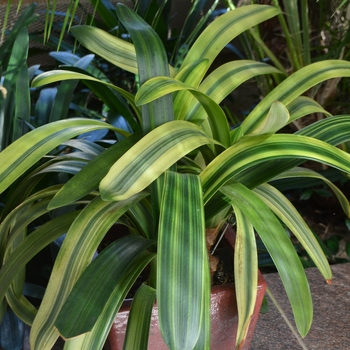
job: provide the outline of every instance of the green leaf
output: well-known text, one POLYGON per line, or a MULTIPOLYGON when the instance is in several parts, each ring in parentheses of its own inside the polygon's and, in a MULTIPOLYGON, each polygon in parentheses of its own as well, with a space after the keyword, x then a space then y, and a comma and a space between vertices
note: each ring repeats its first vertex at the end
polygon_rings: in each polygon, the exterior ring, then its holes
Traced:
POLYGON ((10 254, 6 254, 4 264, 0 272, 0 301, 3 298, 10 284, 15 277, 17 273, 23 269, 27 263, 45 247, 63 234, 66 233, 74 219, 75 219, 79 212, 73 211, 74 212, 67 213, 53 219, 44 224, 39 228, 22 240, 10 254))
MULTIPOLYGON (((157 77, 147 81, 146 83, 142 85, 135 97, 135 103, 138 105, 142 105, 153 101, 166 94, 176 91, 186 90, 193 94, 203 107, 207 113, 196 114, 197 119, 192 118, 187 120, 200 125, 207 119, 208 119, 213 137, 222 144, 227 147, 230 145, 230 141, 229 128, 226 117, 221 107, 205 94, 194 88, 175 79, 164 77, 157 77)), ((187 118, 184 115, 181 119, 187 118)))
POLYGON ((304 96, 300 96, 293 101, 288 105, 288 109, 290 114, 290 122, 294 121, 304 116, 315 113, 321 113, 327 116, 328 117, 332 115, 327 111, 319 104, 314 100, 308 97, 304 96))
POLYGON ((292 243, 286 232, 278 220, 262 200, 250 190, 238 182, 224 187, 221 191, 241 210, 254 227, 271 256, 278 271, 292 307, 295 320, 298 330, 303 337, 307 334, 310 328, 313 316, 313 308, 311 294, 305 272, 303 267, 292 243))
POLYGON ((205 234, 203 204, 202 199, 202 191, 199 177, 195 175, 167 172, 165 176, 164 192, 161 204, 161 210, 159 228, 157 264, 157 298, 160 327, 165 343, 172 349, 189 349, 194 347, 199 337, 201 329, 201 323, 210 316, 210 278, 205 234))
POLYGON ((49 204, 49 208, 52 209, 67 205, 81 198, 98 188, 100 182, 115 162, 133 145, 140 139, 141 134, 139 133, 130 136, 110 147, 95 158, 90 162, 78 173, 67 182, 56 195, 49 204))
MULTIPOLYGON (((90 51, 98 55, 114 65, 134 74, 138 74, 138 69, 135 48, 133 44, 116 37, 94 26, 73 26, 71 31, 77 40, 90 51)), ((175 70, 169 67, 172 76, 175 76, 175 70)))
MULTIPOLYGON (((129 33, 135 46, 140 82, 142 84, 149 79, 158 76, 170 76, 168 61, 165 48, 157 33, 153 30, 151 26, 124 4, 118 3, 116 9, 118 17, 129 33)), ((143 130, 144 134, 150 131, 168 121, 174 120, 172 104, 172 97, 169 95, 158 99, 147 105, 142 107, 142 116, 143 130)))
POLYGON ((347 217, 350 217, 350 205, 348 200, 341 190, 329 180, 325 177, 313 170, 306 168, 301 167, 297 167, 282 173, 270 181, 282 179, 299 177, 306 178, 313 178, 320 179, 325 182, 325 183, 333 192, 337 198, 343 210, 347 217))
MULTIPOLYGON (((282 72, 267 64, 250 60, 239 60, 235 61, 229 62, 220 66, 207 76, 202 83, 199 88, 200 91, 208 96, 218 104, 222 102, 226 96, 227 96, 245 81, 263 74, 277 74, 282 72)), ((200 113, 199 106, 192 103, 192 105, 189 109, 187 119, 191 120, 192 119, 196 120, 198 117, 198 113, 200 113)))
POLYGON ((56 320, 55 324, 62 336, 66 339, 91 331, 105 305, 115 289, 122 279, 123 275, 127 273, 129 267, 138 256, 154 245, 154 241, 148 240, 138 236, 127 236, 116 241, 111 244, 100 253, 84 271, 81 276, 77 281, 72 291, 65 302, 56 320))
POLYGON ((289 229, 303 246, 308 253, 315 264, 318 268, 325 279, 330 282, 332 278, 332 272, 326 257, 323 252, 314 235, 301 216, 295 208, 285 196, 276 189, 268 184, 264 184, 254 189, 254 191, 265 203, 280 219, 289 229))
POLYGON ((123 349, 126 350, 143 349, 147 350, 149 334, 150 322, 152 311, 153 306, 156 298, 156 290, 153 288, 143 283, 134 296, 130 311, 123 349))
MULTIPOLYGON (((268 137, 263 135, 243 137, 236 143, 218 156, 200 173, 204 191, 204 199, 205 203, 226 183, 232 179, 237 180, 241 172, 259 164, 264 166, 264 162, 274 160, 282 159, 315 160, 339 169, 347 173, 350 173, 350 155, 337 148, 317 139, 301 135, 277 134, 268 137)), ((276 176, 280 173, 285 170, 278 167, 271 167, 269 162, 267 166, 270 179, 276 176)), ((253 174, 255 178, 257 173, 261 172, 261 167, 259 166, 253 174)))
POLYGON ((45 155, 63 142, 80 134, 94 130, 109 128, 112 129, 114 128, 103 122, 79 118, 59 121, 45 125, 28 133, 10 145, 0 153, 0 193, 2 192, 27 170, 45 155))
POLYGON ((193 124, 186 121, 173 121, 162 125, 149 133, 145 136, 119 159, 112 167, 100 183, 100 189, 101 195, 104 200, 121 200, 141 191, 149 185, 181 158, 191 151, 205 144, 215 143, 215 141, 207 136, 200 128, 193 124))
POLYGON ((216 57, 225 46, 237 36, 241 33, 250 28, 278 14, 279 12, 276 8, 264 5, 247 5, 236 9, 233 11, 229 11, 212 22, 202 33, 192 46, 185 58, 182 64, 181 69, 194 61, 205 58, 209 59, 209 62, 212 63, 216 57))
POLYGON ((69 80, 75 80, 79 79, 82 80, 86 80, 103 84, 115 90, 120 93, 123 97, 127 99, 131 106, 136 110, 134 103, 134 96, 123 89, 116 86, 112 84, 98 79, 92 76, 85 74, 77 72, 65 70, 53 70, 48 72, 43 73, 36 77, 32 82, 32 87, 38 87, 60 81, 69 80))
POLYGON ((256 243, 254 229, 252 224, 239 208, 239 203, 233 203, 237 226, 234 255, 234 269, 236 296, 237 300, 238 318, 238 323, 236 339, 236 348, 240 348, 241 344, 245 341, 247 333, 254 310, 256 301, 258 278, 258 264, 256 243))
POLYGON ((273 134, 283 127, 287 124, 290 118, 289 113, 286 107, 280 102, 276 101, 271 106, 269 112, 262 122, 250 135, 269 134, 273 134))
POLYGON ((118 219, 122 215, 136 202, 145 197, 146 193, 141 193, 136 196, 132 197, 125 201, 115 202, 107 202, 103 201, 98 197, 86 206, 73 223, 68 231, 65 239, 57 257, 52 272, 53 279, 50 280, 42 303, 32 327, 30 340, 32 348, 45 349, 50 349, 53 345, 59 335, 58 331, 54 326, 56 319, 66 299, 70 293, 74 285, 84 270, 90 263, 97 248, 100 242, 108 230, 118 219))
POLYGON ((311 64, 297 71, 287 78, 268 94, 254 109, 243 122, 241 127, 245 135, 251 133, 259 126, 267 113, 271 105, 275 101, 279 101, 287 107, 292 102, 303 93, 314 86, 328 79, 340 77, 350 77, 350 62, 341 60, 326 60, 311 64))

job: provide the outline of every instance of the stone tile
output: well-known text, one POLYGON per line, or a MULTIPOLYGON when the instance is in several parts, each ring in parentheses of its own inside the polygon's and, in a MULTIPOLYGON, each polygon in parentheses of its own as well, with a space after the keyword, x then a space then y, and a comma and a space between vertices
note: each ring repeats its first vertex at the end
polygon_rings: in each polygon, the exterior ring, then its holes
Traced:
MULTIPOLYGON (((345 350, 350 349, 350 263, 331 266, 333 273, 333 283, 329 286, 316 268, 307 269, 306 273, 309 281, 314 303, 314 319, 309 334, 303 339, 298 340, 289 328, 276 308, 268 297, 269 311, 267 314, 261 314, 258 320, 255 332, 254 337, 251 343, 251 350, 292 350, 296 349, 323 350, 345 350)), ((291 309, 278 274, 270 274, 264 276, 271 291, 289 319, 295 328, 291 309)))

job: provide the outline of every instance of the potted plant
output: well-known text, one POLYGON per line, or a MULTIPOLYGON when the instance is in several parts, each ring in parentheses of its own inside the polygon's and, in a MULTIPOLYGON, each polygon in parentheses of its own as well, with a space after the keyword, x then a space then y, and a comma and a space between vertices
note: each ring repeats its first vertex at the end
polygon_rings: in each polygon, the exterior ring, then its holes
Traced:
MULTIPOLYGON (((309 65, 290 76, 261 101, 240 126, 231 130, 224 113, 218 103, 241 82, 258 74, 278 74, 278 70, 263 63, 245 60, 232 62, 206 74, 217 55, 234 37, 250 27, 277 14, 277 8, 260 5, 246 6, 221 16, 211 23, 193 45, 178 70, 168 66, 164 47, 150 26, 124 5, 117 4, 117 15, 129 33, 133 44, 114 37, 94 27, 80 26, 71 29, 77 40, 88 49, 118 66, 139 75, 141 87, 135 96, 118 87, 75 68, 48 72, 36 78, 32 85, 38 86, 62 80, 81 79, 94 87, 99 86, 101 99, 113 97, 116 92, 126 98, 134 112, 134 119, 129 119, 126 131, 99 120, 71 119, 50 123, 23 136, 0 153, 0 191, 4 191, 13 183, 23 187, 36 181, 37 176, 49 171, 73 173, 69 181, 31 188, 25 199, 2 220, 1 227, 3 266, 0 272, 0 297, 4 297, 19 317, 32 314, 31 345, 32 349, 49 349, 60 335, 66 339, 66 349, 102 349, 114 319, 129 290, 144 269, 149 266, 148 280, 135 294, 126 337, 126 348, 146 348, 151 311, 156 297, 162 338, 170 349, 210 348, 210 277, 206 239, 206 228, 218 228, 233 214, 237 225, 234 256, 234 276, 239 314, 236 347, 242 347, 256 300, 258 272, 255 232, 260 236, 276 265, 291 303, 299 333, 306 335, 312 322, 312 301, 305 272, 282 222, 300 241, 327 281, 331 281, 331 272, 327 260, 312 233, 291 203, 267 181, 278 178, 302 176, 322 178, 317 173, 296 167, 306 159, 315 160, 350 173, 350 155, 334 146, 349 139, 349 118, 345 116, 330 117, 292 134, 276 133, 291 121, 315 111, 323 111, 322 107, 309 98, 300 96, 304 91, 326 79, 349 75, 350 62, 334 60, 309 65), (45 246, 66 232, 65 239, 57 256, 43 300, 37 312, 21 293, 21 278, 16 277, 28 261, 45 246), (95 147, 83 139, 67 141, 79 134, 106 128, 125 138, 109 147, 95 147), (80 164, 74 170, 59 157, 39 168, 34 164, 57 146, 65 143, 81 152, 71 152, 69 165, 80 164), (110 244, 93 260, 95 253, 106 232, 117 222, 127 225, 131 233, 110 244), (46 221, 39 227, 35 225, 42 216, 46 221), (81 163, 86 154, 90 155, 89 161, 81 163)), ((329 184, 339 199, 345 211, 349 215, 349 203, 338 188, 329 184)))

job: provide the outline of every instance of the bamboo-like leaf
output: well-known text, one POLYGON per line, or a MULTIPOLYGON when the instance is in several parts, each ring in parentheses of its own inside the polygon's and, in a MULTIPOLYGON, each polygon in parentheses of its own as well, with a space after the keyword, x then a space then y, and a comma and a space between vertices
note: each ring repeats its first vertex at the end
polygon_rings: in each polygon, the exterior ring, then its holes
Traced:
POLYGON ((288 105, 288 109, 290 114, 290 120, 291 122, 300 118, 307 115, 315 113, 321 113, 327 116, 328 117, 332 115, 327 111, 319 104, 314 100, 308 97, 304 96, 300 96, 293 101, 288 105))
POLYGON ((157 297, 160 327, 164 340, 170 349, 191 349, 196 344, 200 334, 202 321, 210 317, 210 283, 208 259, 205 238, 204 217, 201 186, 199 177, 195 175, 167 172, 165 178, 164 193, 161 204, 161 211, 159 227, 157 265, 157 297))
POLYGON ((57 257, 53 268, 52 275, 55 278, 50 279, 43 301, 33 324, 30 337, 31 347, 46 350, 50 349, 59 335, 58 331, 54 326, 58 314, 71 291, 75 283, 85 268, 89 265, 96 250, 100 242, 108 230, 118 219, 126 211, 136 202, 144 198, 146 194, 141 193, 136 196, 132 197, 125 201, 115 202, 107 202, 103 201, 98 197, 86 206, 73 223, 68 231, 65 239, 57 257))
POLYGON ((140 133, 130 136, 112 146, 90 162, 78 173, 66 183, 52 200, 49 205, 50 210, 51 209, 57 208, 71 203, 83 197, 92 191, 98 188, 99 183, 116 161, 133 145, 140 139, 140 133))
MULTIPOLYGON (((239 176, 239 173, 253 166, 272 160, 284 159, 315 160, 339 169, 347 173, 350 173, 350 155, 333 146, 319 140, 300 135, 276 134, 269 137, 262 135, 245 137, 215 158, 202 172, 201 176, 204 192, 204 199, 205 203, 228 181, 239 176)), ((270 179, 287 169, 273 168, 268 167, 270 179)))
POLYGON ((162 125, 149 133, 145 136, 119 159, 112 167, 100 183, 100 189, 101 195, 104 200, 121 200, 139 192, 147 187, 171 166, 188 153, 193 150, 205 144, 215 143, 215 141, 207 136, 200 128, 193 124, 185 121, 173 121, 162 125))
POLYGON ((234 255, 234 269, 236 296, 237 300, 238 318, 238 323, 236 339, 236 348, 241 348, 245 340, 246 336, 254 310, 256 300, 258 279, 258 264, 256 243, 254 229, 251 223, 239 208, 239 203, 232 202, 234 209, 237 227, 234 255))
POLYGON ((143 283, 134 296, 130 311, 123 350, 132 350, 136 349, 143 350, 147 350, 149 333, 151 315, 154 302, 156 298, 156 290, 153 288, 143 283))
POLYGON ((259 235, 271 256, 278 271, 291 304, 296 324, 299 331, 302 336, 306 335, 310 328, 313 316, 313 308, 311 295, 308 283, 304 269, 296 252, 293 245, 281 224, 271 211, 261 199, 250 190, 241 184, 237 183, 222 188, 222 192, 243 212, 246 217, 252 224, 259 235))
POLYGON ((128 268, 137 257, 153 245, 156 242, 137 236, 127 236, 112 243, 100 253, 84 271, 81 276, 77 281, 73 289, 61 309, 55 324, 62 336, 66 339, 91 331, 105 305, 115 289, 122 279, 123 275, 128 272, 128 268))
POLYGON ((228 12, 211 23, 202 33, 192 46, 185 58, 182 64, 181 69, 191 63, 199 59, 207 58, 212 63, 221 50, 232 40, 238 35, 248 29, 278 14, 279 12, 276 8, 264 5, 247 5, 228 12))
POLYGON ((262 121, 266 114, 272 103, 277 100, 284 104, 288 108, 289 104, 303 93, 314 86, 328 79, 342 77, 350 77, 350 62, 341 60, 326 60, 311 64, 297 71, 287 78, 268 94, 254 109, 243 122, 241 127, 245 135, 254 131, 262 121))
POLYGON ((254 191, 265 203, 280 219, 290 230, 292 232, 308 253, 324 277, 329 282, 332 278, 332 272, 326 257, 322 249, 319 245, 314 235, 301 216, 298 212, 286 197, 271 185, 265 184, 254 189, 254 191))

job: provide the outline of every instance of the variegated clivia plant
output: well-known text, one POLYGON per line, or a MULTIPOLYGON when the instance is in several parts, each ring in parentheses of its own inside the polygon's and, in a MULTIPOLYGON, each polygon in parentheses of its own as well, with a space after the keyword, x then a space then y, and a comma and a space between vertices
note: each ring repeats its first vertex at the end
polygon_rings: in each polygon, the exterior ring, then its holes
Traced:
POLYGON ((312 232, 287 198, 268 182, 275 179, 297 177, 315 177, 323 179, 337 196, 346 214, 350 215, 349 202, 338 188, 320 175, 299 165, 306 160, 315 160, 350 174, 350 155, 335 146, 350 140, 350 116, 330 116, 293 134, 278 132, 287 124, 310 113, 327 112, 310 98, 301 96, 305 91, 327 79, 350 76, 350 62, 338 60, 318 62, 305 67, 288 77, 258 104, 239 127, 231 130, 220 102, 240 84, 260 74, 280 74, 277 69, 264 63, 247 60, 229 62, 207 74, 211 64, 228 42, 247 29, 278 14, 277 8, 263 5, 244 6, 219 17, 207 27, 188 52, 180 68, 176 70, 167 63, 165 48, 150 26, 124 5, 118 4, 115 10, 134 43, 126 42, 94 27, 82 26, 72 28, 72 32, 81 45, 119 67, 138 75, 141 86, 135 96, 108 82, 76 69, 55 70, 41 75, 32 82, 35 87, 63 80, 80 79, 99 91, 101 100, 122 95, 134 111, 133 118, 127 120, 132 132, 118 129, 102 121, 83 119, 68 119, 47 124, 23 136, 0 153, 0 192, 15 184, 23 199, 3 217, 0 229, 1 247, 0 295, 3 310, 7 302, 19 317, 32 326, 30 340, 32 349, 50 349, 60 335, 66 339, 65 349, 101 349, 117 312, 130 288, 147 265, 151 267, 150 278, 135 292, 133 312, 129 318, 125 349, 146 349, 152 302, 157 299, 162 336, 170 349, 210 349, 210 278, 205 232, 206 227, 216 227, 231 215, 235 216, 237 233, 234 256, 234 275, 239 315, 237 349, 243 343, 255 302, 258 268, 255 235, 259 235, 270 254, 280 275, 292 307, 297 328, 303 337, 309 332, 313 314, 312 299, 303 267, 283 224, 291 231, 303 246, 328 282, 333 277, 326 258, 312 232), (56 259, 42 303, 38 310, 22 295, 25 264, 46 246, 65 233, 66 237, 56 259), (110 147, 94 147, 75 136, 105 127, 125 137, 110 147), (96 250, 106 233, 117 221, 127 225, 132 234, 118 240, 93 259, 96 250), (36 188, 41 175, 50 171, 74 174, 64 184, 36 188), (40 167, 34 165, 62 143, 81 151, 55 157, 40 167), (28 234, 28 227, 40 217, 45 217, 44 223, 28 234))

